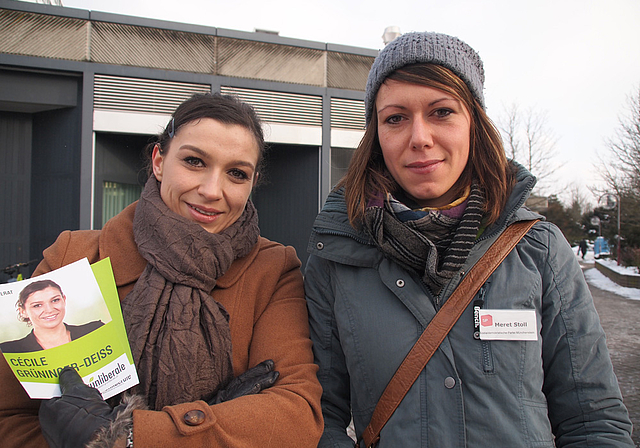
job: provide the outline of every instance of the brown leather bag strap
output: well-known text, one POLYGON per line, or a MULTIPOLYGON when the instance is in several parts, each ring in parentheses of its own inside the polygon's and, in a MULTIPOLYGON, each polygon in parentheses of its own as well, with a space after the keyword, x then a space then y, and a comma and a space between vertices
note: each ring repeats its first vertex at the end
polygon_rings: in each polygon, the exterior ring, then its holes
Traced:
POLYGON ((367 448, 372 447, 378 442, 381 430, 398 406, 430 359, 433 354, 481 287, 500 264, 528 231, 538 220, 521 221, 511 225, 505 230, 471 269, 434 317, 405 358, 388 384, 374 410, 370 423, 361 436, 367 448))

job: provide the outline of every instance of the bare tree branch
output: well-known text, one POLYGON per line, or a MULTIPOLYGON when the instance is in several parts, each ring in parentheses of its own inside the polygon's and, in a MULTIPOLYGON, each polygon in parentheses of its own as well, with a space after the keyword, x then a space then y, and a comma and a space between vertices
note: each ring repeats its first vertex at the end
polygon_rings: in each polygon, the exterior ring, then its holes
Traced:
POLYGON ((509 108, 505 110, 505 114, 506 118, 499 125, 500 130, 503 134, 503 138, 505 142, 505 149, 507 154, 510 158, 515 160, 517 155, 520 153, 520 143, 517 136, 518 132, 519 124, 518 106, 516 104, 512 104, 509 108))
POLYGON ((521 112, 515 103, 505 108, 503 116, 498 122, 498 128, 502 133, 507 156, 523 165, 538 178, 538 190, 542 191, 554 181, 553 175, 567 162, 558 161, 556 149, 557 140, 548 127, 548 120, 546 112, 542 112, 531 109, 521 112))
POLYGON ((619 117, 619 126, 614 137, 606 140, 605 145, 609 152, 609 160, 600 156, 601 176, 608 189, 626 195, 640 195, 640 86, 628 99, 626 114, 619 117))

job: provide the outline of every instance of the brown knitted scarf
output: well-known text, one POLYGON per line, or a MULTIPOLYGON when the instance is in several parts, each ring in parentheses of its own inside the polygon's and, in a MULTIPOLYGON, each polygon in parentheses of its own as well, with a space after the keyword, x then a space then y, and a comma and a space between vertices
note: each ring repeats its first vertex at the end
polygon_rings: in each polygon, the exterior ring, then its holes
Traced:
POLYGON ((246 256, 257 242, 259 234, 257 212, 249 200, 244 212, 236 222, 219 234, 209 233, 199 225, 169 210, 160 196, 158 181, 152 176, 147 183, 136 208, 133 226, 134 237, 140 253, 148 263, 133 289, 122 302, 123 316, 140 382, 135 391, 145 396, 151 409, 160 410, 165 406, 209 397, 232 378, 231 341, 227 311, 210 296, 217 279, 225 273, 234 260, 246 256))

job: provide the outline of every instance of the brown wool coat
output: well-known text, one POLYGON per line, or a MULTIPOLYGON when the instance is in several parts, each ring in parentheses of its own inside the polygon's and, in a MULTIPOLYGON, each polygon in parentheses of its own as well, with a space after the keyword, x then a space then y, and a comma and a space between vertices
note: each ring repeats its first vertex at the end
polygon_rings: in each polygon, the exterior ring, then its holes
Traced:
MULTIPOLYGON (((234 374, 238 375, 266 359, 273 359, 280 376, 275 386, 259 394, 243 397, 213 406, 201 401, 166 407, 161 411, 134 411, 134 448, 157 447, 316 447, 323 428, 320 406, 321 388, 316 378, 316 366, 313 361, 300 263, 292 248, 261 238, 248 256, 235 261, 225 275, 220 278, 212 294, 226 309, 230 315, 234 374), (195 408, 205 412, 205 421, 197 426, 187 426, 183 420, 185 414, 195 408)), ((110 256, 121 300, 130 291, 146 265, 133 240, 132 223, 135 207, 134 203, 106 224, 102 231, 64 231, 53 245, 44 251, 44 258, 33 275, 41 274, 86 257, 92 263, 110 256)), ((48 447, 40 432, 38 418, 39 400, 30 400, 9 368, 4 358, 0 356, 0 439, 4 448, 48 447)))

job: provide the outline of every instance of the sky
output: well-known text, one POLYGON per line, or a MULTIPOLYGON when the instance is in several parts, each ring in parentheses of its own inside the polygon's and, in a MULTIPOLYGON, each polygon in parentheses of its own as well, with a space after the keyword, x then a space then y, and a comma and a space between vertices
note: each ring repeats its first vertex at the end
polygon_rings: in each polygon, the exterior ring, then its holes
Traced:
POLYGON ((310 2, 299 0, 180 0, 62 0, 63 6, 250 32, 259 29, 277 31, 284 37, 374 49, 383 48, 382 34, 387 26, 398 26, 402 33, 413 31, 434 31, 457 36, 475 49, 483 59, 485 70, 485 98, 489 117, 498 122, 507 108, 514 104, 522 111, 532 110, 547 116, 546 130, 555 139, 554 164, 565 164, 558 171, 548 193, 556 193, 565 202, 570 199, 569 190, 576 188, 595 205, 595 200, 587 187, 602 185, 598 157, 607 159, 606 139, 614 137, 621 117, 626 111, 628 99, 640 86, 640 0, 452 0, 448 1, 418 0, 391 1, 329 0, 310 2))

